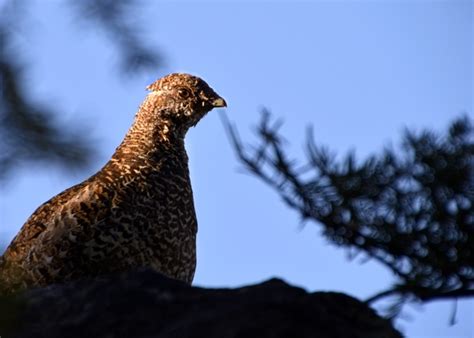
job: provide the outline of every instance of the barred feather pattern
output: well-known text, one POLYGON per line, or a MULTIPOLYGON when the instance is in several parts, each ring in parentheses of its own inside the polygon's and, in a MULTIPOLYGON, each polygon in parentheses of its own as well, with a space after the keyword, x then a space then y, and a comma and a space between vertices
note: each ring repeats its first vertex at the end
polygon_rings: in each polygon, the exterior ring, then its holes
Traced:
POLYGON ((0 261, 0 290, 7 293, 16 290, 143 267, 149 267, 170 277, 191 283, 193 279, 196 265, 196 243, 197 223, 184 140, 187 130, 196 124, 210 109, 227 106, 225 101, 201 79, 192 75, 175 73, 162 78, 148 87, 151 92, 142 104, 129 131, 109 162, 97 173, 85 181, 66 190, 40 206, 27 221, 7 249, 0 261))

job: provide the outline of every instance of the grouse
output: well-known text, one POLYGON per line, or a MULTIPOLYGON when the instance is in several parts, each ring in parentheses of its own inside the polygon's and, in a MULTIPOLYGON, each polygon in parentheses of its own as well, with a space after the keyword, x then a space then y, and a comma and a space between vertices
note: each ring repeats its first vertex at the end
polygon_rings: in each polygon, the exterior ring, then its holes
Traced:
POLYGON ((196 264, 196 242, 197 224, 184 142, 185 134, 191 126, 195 126, 204 115, 214 108, 227 106, 225 101, 202 79, 188 74, 174 73, 161 78, 146 88, 151 91, 141 105, 130 129, 112 157, 101 170, 83 182, 64 191, 43 204, 28 219, 0 259, 0 289, 6 293, 21 289, 129 270, 134 268, 147 267, 190 284, 193 280, 196 264))

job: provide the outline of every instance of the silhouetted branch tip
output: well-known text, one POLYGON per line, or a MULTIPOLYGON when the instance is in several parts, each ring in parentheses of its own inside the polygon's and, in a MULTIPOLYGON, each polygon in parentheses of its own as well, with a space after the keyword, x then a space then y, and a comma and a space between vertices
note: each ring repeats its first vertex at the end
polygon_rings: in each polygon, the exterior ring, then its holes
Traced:
MULTIPOLYGON (((306 161, 290 160, 279 130, 281 123, 273 123, 269 111, 264 109, 257 131, 255 145, 244 146, 241 140, 235 141, 236 127, 227 128, 229 136, 243 166, 275 190, 286 204, 297 211, 303 219, 313 221, 322 226, 324 235, 336 245, 359 250, 388 267, 397 277, 399 287, 375 296, 367 301, 372 302, 388 295, 399 294, 405 302, 411 296, 422 301, 474 296, 474 290, 474 194, 474 136, 473 123, 466 115, 453 121, 444 135, 428 130, 417 132, 405 131, 402 152, 397 154, 392 149, 386 149, 378 155, 358 162, 354 152, 349 153, 343 160, 337 161, 335 155, 327 148, 316 145, 312 128, 307 128, 306 161)), ((398 304, 392 310, 400 310, 402 304, 398 304)))

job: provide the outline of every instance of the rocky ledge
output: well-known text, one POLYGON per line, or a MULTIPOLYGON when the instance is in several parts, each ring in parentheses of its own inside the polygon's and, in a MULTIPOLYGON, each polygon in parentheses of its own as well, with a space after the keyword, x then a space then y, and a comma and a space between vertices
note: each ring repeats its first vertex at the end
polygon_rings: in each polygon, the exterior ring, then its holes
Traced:
POLYGON ((302 289, 291 286, 278 279, 272 279, 259 284, 233 289, 209 289, 189 286, 149 270, 141 270, 92 280, 85 280, 28 291, 17 296, 0 298, 0 337, 33 337, 37 338, 90 337, 164 338, 177 337, 181 338, 202 337, 210 338, 265 337, 396 338, 402 337, 389 321, 380 317, 369 307, 355 298, 336 292, 319 292, 309 293, 302 289))

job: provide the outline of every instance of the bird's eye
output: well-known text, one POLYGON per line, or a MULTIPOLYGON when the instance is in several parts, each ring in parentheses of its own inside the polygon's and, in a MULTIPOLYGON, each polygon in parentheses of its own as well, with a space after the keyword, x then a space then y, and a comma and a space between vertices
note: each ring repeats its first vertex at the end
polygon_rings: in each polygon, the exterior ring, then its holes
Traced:
POLYGON ((178 94, 181 98, 185 99, 189 97, 190 97, 191 94, 189 90, 185 88, 182 88, 178 89, 178 94))

